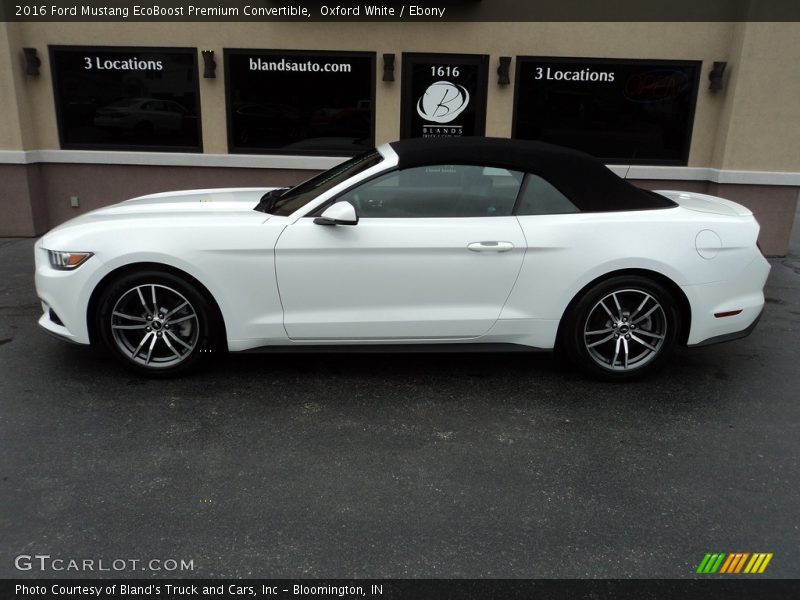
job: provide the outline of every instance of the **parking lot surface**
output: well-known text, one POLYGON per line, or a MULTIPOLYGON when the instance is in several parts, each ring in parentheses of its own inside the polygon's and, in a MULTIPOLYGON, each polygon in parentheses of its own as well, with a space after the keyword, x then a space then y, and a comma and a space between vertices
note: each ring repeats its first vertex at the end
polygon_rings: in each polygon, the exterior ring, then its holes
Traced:
POLYGON ((112 573, 119 576, 264 577, 691 577, 706 552, 772 552, 767 576, 800 577, 800 344, 800 253, 773 260, 764 317, 750 338, 718 346, 679 351, 659 376, 629 384, 599 384, 558 366, 549 354, 395 355, 232 355, 199 375, 163 381, 139 378, 98 352, 53 340, 38 329, 39 306, 33 287, 32 239, 0 239, 0 549, 0 577, 92 576, 90 572, 17 571, 13 560, 20 555, 46 554, 65 559, 192 560, 193 571, 112 573))

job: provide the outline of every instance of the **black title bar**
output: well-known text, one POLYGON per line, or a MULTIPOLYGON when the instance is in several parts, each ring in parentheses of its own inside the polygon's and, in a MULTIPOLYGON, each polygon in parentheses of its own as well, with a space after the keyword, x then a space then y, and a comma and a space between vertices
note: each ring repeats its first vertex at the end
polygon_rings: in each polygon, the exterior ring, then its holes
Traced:
POLYGON ((312 21, 467 22, 559 21, 570 22, 667 22, 800 21, 800 2, 796 0, 480 0, 434 0, 369 2, 305 0, 64 0, 0 0, 0 21, 58 22, 81 21, 87 22, 208 21, 216 22, 279 21, 312 21))

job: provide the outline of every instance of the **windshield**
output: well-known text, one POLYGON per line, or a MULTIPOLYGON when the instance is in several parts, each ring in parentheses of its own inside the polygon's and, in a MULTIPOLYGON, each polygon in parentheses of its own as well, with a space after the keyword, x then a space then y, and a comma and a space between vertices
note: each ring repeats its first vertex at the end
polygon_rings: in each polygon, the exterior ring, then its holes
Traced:
POLYGON ((383 158, 379 152, 372 150, 344 162, 286 191, 277 199, 271 205, 267 212, 273 215, 288 216, 325 192, 351 177, 381 162, 383 158))

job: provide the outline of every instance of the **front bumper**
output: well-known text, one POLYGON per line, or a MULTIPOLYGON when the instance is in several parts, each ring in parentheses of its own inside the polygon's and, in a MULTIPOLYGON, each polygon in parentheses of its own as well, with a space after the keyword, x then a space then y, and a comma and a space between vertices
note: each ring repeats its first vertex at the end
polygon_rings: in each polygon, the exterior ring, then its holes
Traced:
POLYGON ((90 344, 90 339, 87 320, 87 310, 91 291, 94 287, 101 264, 97 257, 93 256, 75 270, 67 271, 52 269, 46 251, 39 242, 35 247, 35 284, 37 294, 42 304, 43 313, 38 322, 43 329, 61 339, 79 344, 90 344))

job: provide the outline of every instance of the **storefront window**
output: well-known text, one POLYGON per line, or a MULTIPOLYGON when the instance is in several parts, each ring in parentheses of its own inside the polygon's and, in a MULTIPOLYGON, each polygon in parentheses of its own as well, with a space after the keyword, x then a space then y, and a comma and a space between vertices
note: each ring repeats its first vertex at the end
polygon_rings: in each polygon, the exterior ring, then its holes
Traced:
POLYGON ((488 57, 483 55, 431 54, 403 53, 403 62, 401 138, 422 137, 484 136, 485 128, 488 57))
POLYGON ((666 164, 687 164, 701 62, 683 61, 574 59, 518 57, 516 71, 516 92, 513 137, 538 140, 580 149, 608 162, 666 164))
POLYGON ((196 53, 194 49, 121 48, 97 47, 51 47, 50 51, 61 146, 67 149, 127 149, 165 151, 201 151, 196 53))
POLYGON ((354 155, 374 146, 375 53, 244 50, 225 50, 225 60, 229 147, 231 152, 297 154, 354 155))

